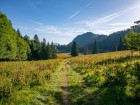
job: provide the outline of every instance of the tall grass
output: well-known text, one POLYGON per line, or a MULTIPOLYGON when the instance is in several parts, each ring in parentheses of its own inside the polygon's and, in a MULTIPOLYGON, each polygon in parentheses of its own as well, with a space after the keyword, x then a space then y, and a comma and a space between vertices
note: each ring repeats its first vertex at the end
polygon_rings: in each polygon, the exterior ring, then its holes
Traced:
POLYGON ((0 104, 3 105, 11 105, 13 102, 13 105, 21 103, 28 105, 28 104, 30 105, 34 103, 34 105, 39 105, 39 101, 38 101, 34 98, 31 103, 31 98, 36 97, 42 97, 35 91, 33 91, 35 87, 40 86, 45 86, 50 79, 51 77, 51 75, 60 65, 61 60, 57 59, 57 60, 38 61, 24 62, 1 62, 0 65, 0 104), (23 102, 21 101, 24 100, 23 102))
MULTIPOLYGON (((101 54, 82 56, 80 56, 75 58, 71 58, 69 63, 75 72, 79 73, 83 78, 84 82, 81 85, 82 91, 80 92, 81 94, 74 104, 78 104, 85 105, 93 104, 94 105, 139 105, 140 103, 140 57, 138 52, 135 52, 135 53, 134 57, 131 57, 129 51, 124 51, 120 52, 117 52, 101 54)), ((72 95, 76 94, 75 93, 74 91, 72 95)))

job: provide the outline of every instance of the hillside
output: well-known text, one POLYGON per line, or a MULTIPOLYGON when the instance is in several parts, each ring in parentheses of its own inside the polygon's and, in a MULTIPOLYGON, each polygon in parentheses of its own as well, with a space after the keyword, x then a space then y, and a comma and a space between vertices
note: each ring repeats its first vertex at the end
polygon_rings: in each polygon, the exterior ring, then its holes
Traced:
MULTIPOLYGON (((111 49, 113 49, 118 46, 118 45, 120 38, 124 38, 124 36, 131 30, 129 29, 126 30, 115 32, 107 36, 108 35, 104 35, 94 34, 90 32, 85 33, 81 35, 79 35, 70 42, 67 46, 67 48, 65 48, 66 52, 71 51, 68 49, 72 48, 70 47, 74 41, 78 43, 77 44, 79 47, 80 52, 82 53, 84 47, 87 46, 88 46, 89 50, 89 51, 93 48, 93 44, 96 39, 98 46, 100 52, 109 52, 113 50, 111 49)), ((133 29, 137 32, 139 32, 140 30, 140 29, 137 28, 133 29)))
POLYGON ((106 52, 106 51, 110 51, 116 46, 117 48, 120 38, 124 38, 124 37, 130 30, 131 29, 127 29, 127 30, 115 32, 111 34, 101 41, 98 42, 98 46, 100 50, 106 52))
POLYGON ((115 32, 107 36, 108 35, 103 35, 95 34, 91 32, 88 32, 81 35, 79 35, 75 38, 72 40, 73 41, 69 43, 68 46, 72 44, 74 41, 78 43, 77 44, 78 46, 82 46, 86 45, 91 44, 96 40, 99 44, 101 47, 102 48, 105 46, 107 46, 111 44, 109 43, 113 43, 113 45, 118 43, 118 40, 122 37, 123 38, 129 31, 129 29, 127 30, 115 32), (104 43, 105 45, 103 45, 104 43))
POLYGON ((92 32, 88 32, 81 35, 78 35, 77 37, 73 39, 74 40, 67 45, 70 46, 71 46, 73 42, 77 42, 78 46, 82 46, 92 43, 96 40, 98 41, 102 41, 106 36, 107 35, 103 35, 93 34, 92 32))

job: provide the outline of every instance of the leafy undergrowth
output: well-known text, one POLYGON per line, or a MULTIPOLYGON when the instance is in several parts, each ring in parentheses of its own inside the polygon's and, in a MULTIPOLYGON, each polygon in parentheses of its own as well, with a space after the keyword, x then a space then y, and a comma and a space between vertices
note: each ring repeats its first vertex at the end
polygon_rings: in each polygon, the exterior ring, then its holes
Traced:
MULTIPOLYGON (((74 71, 71 70, 72 73, 77 74, 70 77, 72 77, 69 81, 74 81, 75 85, 71 85, 69 90, 72 102, 72 105, 91 105, 89 104, 96 105, 140 105, 140 62, 140 58, 137 54, 137 53, 133 56, 135 57, 130 57, 128 53, 122 53, 116 52, 118 53, 113 52, 115 53, 109 53, 112 55, 105 54, 101 54, 86 56, 71 58, 69 63, 71 67, 74 71), (78 81, 81 76, 83 82, 79 83, 75 81, 78 81), (78 97, 73 97, 76 96, 78 97)), ((72 84, 71 82, 69 83, 72 84)))
POLYGON ((49 60, 47 61, 27 62, 13 62, 9 63, 5 62, 6 63, 1 64, 0 69, 0 105, 61 105, 62 103, 62 94, 61 90, 60 81, 62 81, 63 77, 63 71, 61 71, 61 66, 60 62, 63 60, 49 60), (9 68, 10 65, 13 68, 9 68))
POLYGON ((132 58, 129 51, 123 51, 121 52, 117 52, 101 54, 89 55, 83 56, 81 55, 77 57, 69 58, 65 60, 61 59, 42 61, 20 62, 1 62, 0 67, 0 105, 62 105, 64 100, 63 99, 63 90, 62 88, 64 84, 62 84, 64 77, 68 76, 68 100, 70 105, 140 105, 140 57, 138 52, 134 52, 134 56, 132 58), (64 67, 68 70, 68 74, 65 76, 64 67))

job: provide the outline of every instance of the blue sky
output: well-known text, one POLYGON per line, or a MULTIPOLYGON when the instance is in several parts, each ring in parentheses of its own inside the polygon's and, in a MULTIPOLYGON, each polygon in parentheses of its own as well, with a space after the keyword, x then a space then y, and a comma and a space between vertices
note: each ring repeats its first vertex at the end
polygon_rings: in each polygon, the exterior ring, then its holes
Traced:
POLYGON ((19 28, 20 30, 23 35, 27 34, 31 39, 36 33, 39 37, 41 41, 45 37, 47 41, 51 42, 51 41, 62 44, 66 44, 70 42, 74 38, 78 35, 89 31, 94 33, 97 34, 105 34, 107 35, 113 32, 126 29, 133 25, 133 22, 140 19, 140 12, 139 14, 140 6, 140 0, 9 0, 0 0, 0 11, 7 15, 8 17, 12 22, 15 29, 19 28))

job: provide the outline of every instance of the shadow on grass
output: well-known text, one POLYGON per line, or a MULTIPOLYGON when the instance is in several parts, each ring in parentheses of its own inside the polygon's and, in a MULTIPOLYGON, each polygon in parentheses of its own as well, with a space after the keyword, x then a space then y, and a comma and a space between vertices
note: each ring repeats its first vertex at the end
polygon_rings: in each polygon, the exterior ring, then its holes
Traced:
POLYGON ((45 98, 39 97, 38 100, 40 101, 44 104, 51 105, 62 105, 63 100, 62 97, 62 92, 57 91, 57 92, 52 91, 49 91, 45 92, 46 93, 42 96, 45 98))
POLYGON ((120 85, 112 86, 105 86, 105 84, 101 85, 103 86, 97 88, 95 91, 87 92, 85 90, 84 86, 81 86, 77 85, 68 87, 69 91, 69 97, 70 97, 69 101, 70 105, 140 105, 140 103, 139 99, 135 100, 132 98, 127 96, 124 91, 125 86, 118 86, 120 85))
MULTIPOLYGON (((127 67, 122 68, 118 66, 115 70, 116 70, 116 72, 112 71, 113 70, 107 71, 106 70, 107 75, 105 75, 106 79, 106 81, 99 85, 98 84, 100 80, 99 81, 94 77, 98 77, 98 75, 96 76, 93 75, 89 77, 85 78, 83 83, 79 85, 70 86, 68 87, 69 91, 70 99, 70 105, 140 105, 140 87, 136 87, 135 85, 139 86, 140 82, 140 64, 136 64, 134 68, 129 67, 125 66, 127 67), (129 74, 133 75, 131 76, 137 78, 136 81, 130 78, 129 81, 126 74, 126 73, 129 74), (128 84, 128 82, 133 82, 130 84, 128 84), (115 73, 115 76, 111 74, 114 73, 115 73), (133 94, 133 96, 129 95, 128 94, 133 94), (87 91, 88 89, 89 87, 89 91, 87 91), (127 92, 129 93, 126 94, 126 91, 127 92), (127 70, 128 68, 128 71, 124 71, 127 70), (95 83, 96 81, 97 85, 95 83), (127 88, 128 90, 125 89, 127 88), (92 80, 93 78, 93 82, 92 80)), ((81 73, 80 70, 78 70, 74 69, 75 72, 80 73, 81 73)), ((118 59, 118 61, 123 61, 122 59, 118 59)), ((126 58, 124 59, 130 59, 128 58, 130 57, 126 58)), ((137 58, 139 58, 138 56, 137 58)))

